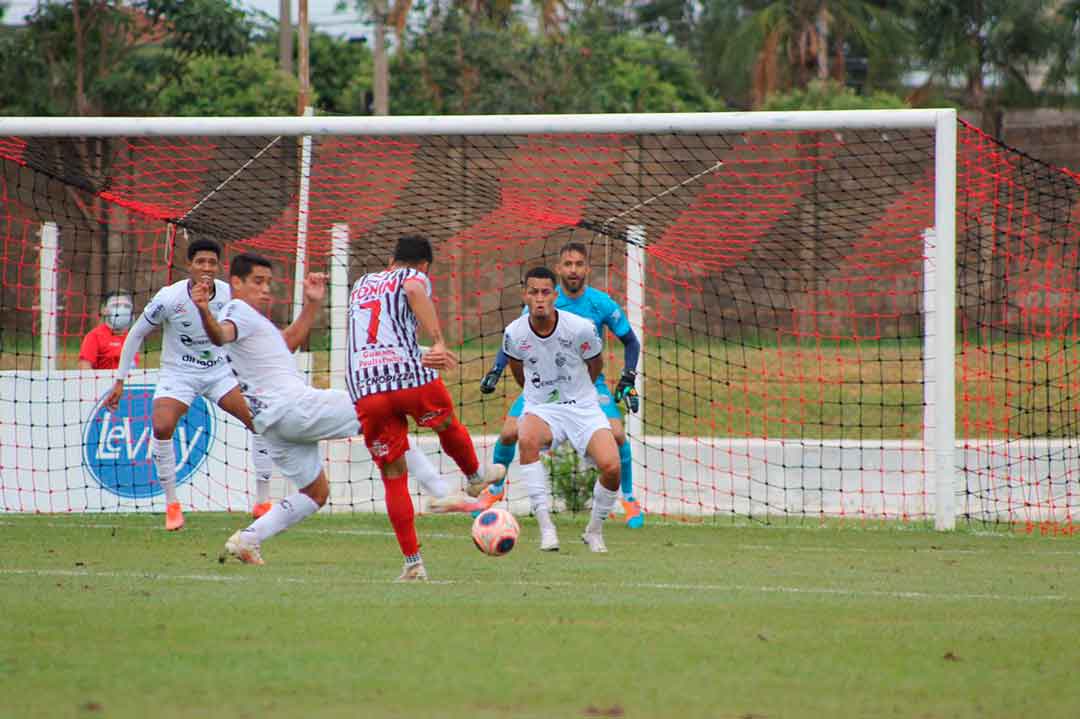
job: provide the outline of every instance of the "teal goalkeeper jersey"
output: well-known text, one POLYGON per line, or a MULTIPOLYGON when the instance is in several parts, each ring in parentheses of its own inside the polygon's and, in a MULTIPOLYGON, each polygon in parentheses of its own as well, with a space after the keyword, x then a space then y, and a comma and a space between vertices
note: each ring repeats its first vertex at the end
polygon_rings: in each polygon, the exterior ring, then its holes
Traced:
MULTIPOLYGON (((603 338, 605 326, 618 338, 627 334, 632 329, 625 314, 607 293, 588 286, 578 298, 570 298, 563 293, 563 289, 560 285, 557 290, 556 308, 590 320, 594 323, 598 336, 603 338)), ((528 308, 524 306, 522 314, 528 314, 528 308)))

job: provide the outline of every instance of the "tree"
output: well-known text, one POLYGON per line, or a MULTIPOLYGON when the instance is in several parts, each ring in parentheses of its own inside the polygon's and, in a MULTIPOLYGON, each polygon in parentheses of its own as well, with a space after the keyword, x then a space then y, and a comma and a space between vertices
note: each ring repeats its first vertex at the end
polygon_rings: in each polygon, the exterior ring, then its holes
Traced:
POLYGON ((372 53, 365 44, 344 39, 332 37, 324 33, 314 33, 311 37, 311 72, 314 90, 318 98, 317 105, 321 111, 336 114, 368 114, 367 97, 372 87, 373 72, 372 53))
POLYGON ((770 111, 817 110, 903 109, 909 106, 901 98, 893 94, 881 91, 866 95, 856 94, 852 89, 834 81, 813 80, 808 83, 807 87, 769 96, 760 109, 770 111))
POLYGON ((935 81, 948 83, 956 74, 964 79, 963 104, 981 112, 983 130, 1000 135, 1000 112, 1008 94, 1026 103, 1034 102, 1035 94, 1028 80, 1036 65, 1050 58, 1058 37, 1060 16, 1053 13, 1058 0, 1029 0, 1023 4, 1010 0, 911 0, 910 9, 914 18, 919 51, 931 74, 928 84, 935 81))
POLYGON ((297 80, 279 69, 269 50, 261 48, 255 52, 237 56, 197 56, 188 62, 183 75, 163 87, 157 98, 156 109, 160 114, 186 116, 276 115, 294 115, 299 88, 297 80))
POLYGON ((896 10, 897 0, 709 0, 704 7, 698 44, 707 78, 716 87, 759 106, 769 94, 794 88, 805 88, 811 80, 833 80, 844 82, 847 75, 847 58, 856 52, 865 55, 868 66, 878 71, 867 76, 871 82, 883 83, 888 79, 882 70, 892 67, 892 77, 899 72, 894 60, 904 56, 910 41, 910 30, 896 10))

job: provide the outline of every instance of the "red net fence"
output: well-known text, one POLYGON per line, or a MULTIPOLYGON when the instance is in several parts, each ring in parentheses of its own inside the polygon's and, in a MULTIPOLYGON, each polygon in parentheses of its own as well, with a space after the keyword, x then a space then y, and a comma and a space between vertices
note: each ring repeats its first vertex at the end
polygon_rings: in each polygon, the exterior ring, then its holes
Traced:
MULTIPOLYGON (((225 245, 224 263, 241 251, 256 251, 275 263, 274 320, 283 326, 292 318, 296 270, 334 272, 330 300, 300 361, 316 386, 340 385, 334 318, 345 311, 333 298, 364 272, 385 268, 397 237, 416 233, 432 239, 436 254, 432 275, 441 322, 463 361, 444 378, 481 452, 487 453, 518 390, 508 373, 493 395, 481 395, 478 384, 494 359, 504 327, 521 313, 521 277, 532 265, 554 266, 565 242, 583 242, 590 252, 590 286, 606 293, 630 316, 643 343, 638 382, 643 409, 623 419, 632 449, 634 493, 650 514, 675 518, 930 519, 935 503, 931 382, 935 348, 927 296, 933 291, 934 141, 932 130, 842 130, 698 134, 594 134, 326 137, 291 137, 0 138, 0 370, 5 392, 0 399, 0 507, 6 511, 161 509, 151 467, 140 490, 99 479, 101 447, 124 446, 122 461, 150 466, 138 443, 147 416, 104 421, 97 400, 111 384, 111 371, 78 371, 79 348, 101 321, 100 304, 110 291, 127 291, 138 313, 158 288, 188 277, 186 249, 196 238, 212 238, 225 245), (55 252, 42 238, 55 227, 55 252)), ((1080 194, 1076 175, 1029 157, 962 123, 958 134, 956 218, 956 504, 958 516, 980 523, 1072 522, 1080 476, 1078 312, 1080 308, 1080 194)), ((208 509, 244 509, 250 498, 245 434, 207 404, 214 435, 186 482, 208 509)), ((335 509, 382 509, 377 478, 359 441, 328 449, 335 509)), ((606 377, 613 388, 625 360, 620 340, 607 333, 606 377)), ((143 347, 142 368, 155 370, 160 336, 143 347)), ((436 445, 421 433, 417 441, 437 455, 436 445)), ((148 413, 149 381, 138 406, 148 413)))

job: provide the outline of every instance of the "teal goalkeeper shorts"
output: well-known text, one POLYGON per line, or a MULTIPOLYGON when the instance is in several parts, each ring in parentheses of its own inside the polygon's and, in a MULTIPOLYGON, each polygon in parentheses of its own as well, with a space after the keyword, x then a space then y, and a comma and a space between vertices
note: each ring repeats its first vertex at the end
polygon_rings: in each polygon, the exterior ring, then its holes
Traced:
MULTIPOLYGON (((595 383, 598 394, 598 400, 601 408, 607 418, 612 419, 622 420, 622 413, 607 385, 603 373, 597 379, 595 383)), ((508 412, 509 417, 517 418, 521 416, 524 406, 524 397, 521 393, 508 412)))

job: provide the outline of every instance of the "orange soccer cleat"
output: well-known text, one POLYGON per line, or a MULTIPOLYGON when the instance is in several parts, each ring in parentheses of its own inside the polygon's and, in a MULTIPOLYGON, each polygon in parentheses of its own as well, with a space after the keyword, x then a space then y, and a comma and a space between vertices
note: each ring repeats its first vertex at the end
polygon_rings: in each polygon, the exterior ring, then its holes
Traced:
POLYGON ((627 527, 632 528, 640 528, 643 526, 644 518, 640 504, 636 499, 632 498, 628 500, 622 500, 621 502, 625 515, 625 522, 627 527))
POLYGON ((272 502, 264 502, 262 503, 257 503, 253 506, 252 513, 253 519, 258 519, 264 515, 272 508, 272 502))
POLYGON ((166 510, 166 518, 165 527, 167 531, 176 531, 182 529, 185 523, 181 505, 179 502, 168 503, 166 510))

